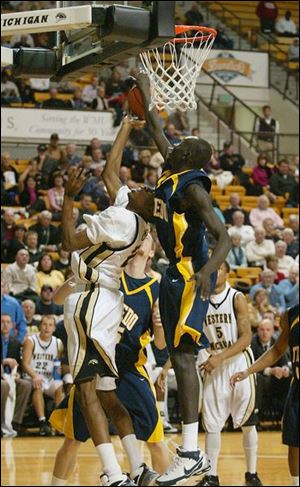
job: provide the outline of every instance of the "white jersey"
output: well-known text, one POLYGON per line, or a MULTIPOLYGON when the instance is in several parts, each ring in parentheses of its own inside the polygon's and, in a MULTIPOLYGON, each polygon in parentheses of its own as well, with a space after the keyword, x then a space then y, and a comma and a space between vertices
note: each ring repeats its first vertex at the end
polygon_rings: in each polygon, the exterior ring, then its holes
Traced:
POLYGON ((32 341, 33 345, 33 349, 32 358, 30 363, 30 367, 38 374, 43 377, 47 381, 51 381, 53 374, 54 360, 61 355, 63 348, 63 344, 61 340, 53 336, 47 342, 40 339, 40 334, 36 334, 28 337, 32 341))
POLYGON ((229 284, 226 284, 225 290, 219 294, 215 294, 211 295, 204 325, 204 332, 210 343, 210 348, 209 352, 212 354, 216 354, 221 352, 226 348, 227 348, 237 341, 238 337, 238 329, 234 306, 234 300, 236 295, 241 293, 235 289, 231 288, 229 284))
POLYGON ((78 251, 72 253, 71 267, 75 275, 81 282, 86 283, 100 284, 109 289, 119 289, 120 284, 119 279, 122 271, 129 259, 133 257, 145 238, 149 230, 149 226, 142 217, 123 207, 128 201, 126 196, 130 190, 124 185, 118 192, 115 205, 98 214, 92 215, 84 215, 83 217, 87 225, 87 235, 89 239, 93 244, 91 247, 78 251))

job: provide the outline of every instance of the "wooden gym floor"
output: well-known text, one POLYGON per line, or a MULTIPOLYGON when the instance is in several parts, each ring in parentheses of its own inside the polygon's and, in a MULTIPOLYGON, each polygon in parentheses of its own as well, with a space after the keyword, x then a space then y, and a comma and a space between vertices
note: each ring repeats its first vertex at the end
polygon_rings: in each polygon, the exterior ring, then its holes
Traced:
MULTIPOLYGON (((1 486, 50 486, 52 469, 56 452, 63 441, 63 437, 45 438, 31 437, 27 438, 1 439, 1 486)), ((264 486, 285 486, 290 485, 287 461, 287 447, 281 444, 281 432, 259 432, 258 464, 257 469, 264 486)), ((222 433, 222 448, 219 463, 219 477, 222 486, 239 486, 244 485, 244 479, 245 465, 242 444, 242 433, 222 433)), ((99 485, 99 477, 100 469, 99 462, 91 440, 82 445, 79 454, 77 465, 74 473, 68 484, 74 486, 92 486, 99 485)), ((123 452, 120 441, 117 437, 113 437, 118 459, 124 469, 127 470, 123 452)), ((180 440, 180 435, 167 435, 166 440, 171 451, 174 452, 176 447, 180 440)), ((148 452, 142 443, 146 460, 149 462, 148 452)), ((200 434, 200 444, 203 448, 204 435, 200 434)), ((195 484, 196 482, 189 481, 187 485, 195 484)))

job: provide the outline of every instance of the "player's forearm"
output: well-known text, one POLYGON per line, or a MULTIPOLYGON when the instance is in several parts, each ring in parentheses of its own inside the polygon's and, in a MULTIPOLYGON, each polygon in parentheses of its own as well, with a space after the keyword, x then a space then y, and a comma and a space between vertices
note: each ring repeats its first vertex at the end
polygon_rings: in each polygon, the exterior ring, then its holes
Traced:
POLYGON ((223 351, 219 356, 222 360, 223 361, 236 355, 242 352, 250 345, 251 341, 251 335, 246 334, 246 335, 239 337, 237 341, 232 345, 223 351))
POLYGON ((125 147, 132 129, 131 125, 123 122, 113 145, 109 156, 104 169, 102 175, 103 180, 109 178, 111 174, 119 174, 123 153, 125 147))
POLYGON ((278 359, 282 356, 284 352, 282 352, 274 345, 257 360, 248 369, 249 374, 251 374, 259 372, 265 369, 266 368, 271 366, 278 361, 278 359))
POLYGON ((73 225, 73 214, 74 198, 65 194, 64 196, 62 212, 62 246, 63 250, 69 251, 74 250, 74 246, 75 234, 75 228, 73 225))
POLYGON ((58 288, 54 293, 53 298, 53 302, 58 305, 63 305, 65 300, 73 291, 74 285, 75 285, 75 281, 73 277, 72 277, 65 281, 63 285, 58 288))

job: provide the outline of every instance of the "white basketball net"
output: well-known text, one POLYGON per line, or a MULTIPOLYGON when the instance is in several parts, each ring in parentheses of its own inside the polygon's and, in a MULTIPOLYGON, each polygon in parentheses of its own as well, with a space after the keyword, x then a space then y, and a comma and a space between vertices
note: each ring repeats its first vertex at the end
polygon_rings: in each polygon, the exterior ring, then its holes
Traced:
POLYGON ((194 38, 183 33, 184 39, 180 43, 172 41, 167 42, 162 48, 156 48, 140 53, 140 57, 144 70, 148 75, 150 80, 151 96, 150 110, 154 107, 161 110, 167 107, 172 110, 177 109, 184 111, 197 108, 195 97, 196 82, 201 70, 203 64, 207 57, 215 39, 215 35, 209 32, 198 30, 193 33, 194 38))

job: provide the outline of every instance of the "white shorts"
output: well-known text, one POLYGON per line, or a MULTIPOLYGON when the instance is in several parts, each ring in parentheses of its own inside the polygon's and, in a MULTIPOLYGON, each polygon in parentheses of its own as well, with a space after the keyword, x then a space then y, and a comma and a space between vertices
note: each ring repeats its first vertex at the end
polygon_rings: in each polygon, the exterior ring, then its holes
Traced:
POLYGON ((64 311, 64 320, 65 326, 68 336, 68 354, 70 370, 74 381, 97 375, 112 375, 117 376, 117 368, 115 362, 115 350, 118 339, 118 335, 117 331, 121 321, 123 312, 123 294, 117 290, 110 290, 96 285, 95 289, 91 289, 83 292, 76 292, 77 290, 65 300, 64 311), (109 373, 105 374, 98 372, 102 361, 109 373))
POLYGON ((228 360, 223 362, 221 366, 213 370, 212 374, 206 374, 204 380, 202 411, 202 421, 205 431, 213 433, 220 432, 224 426, 226 421, 231 413, 234 428, 239 428, 248 420, 255 407, 255 379, 254 375, 250 375, 247 379, 236 384, 233 389, 230 385, 230 378, 236 372, 242 371, 248 368, 253 362, 253 355, 251 349, 247 350, 228 360))

